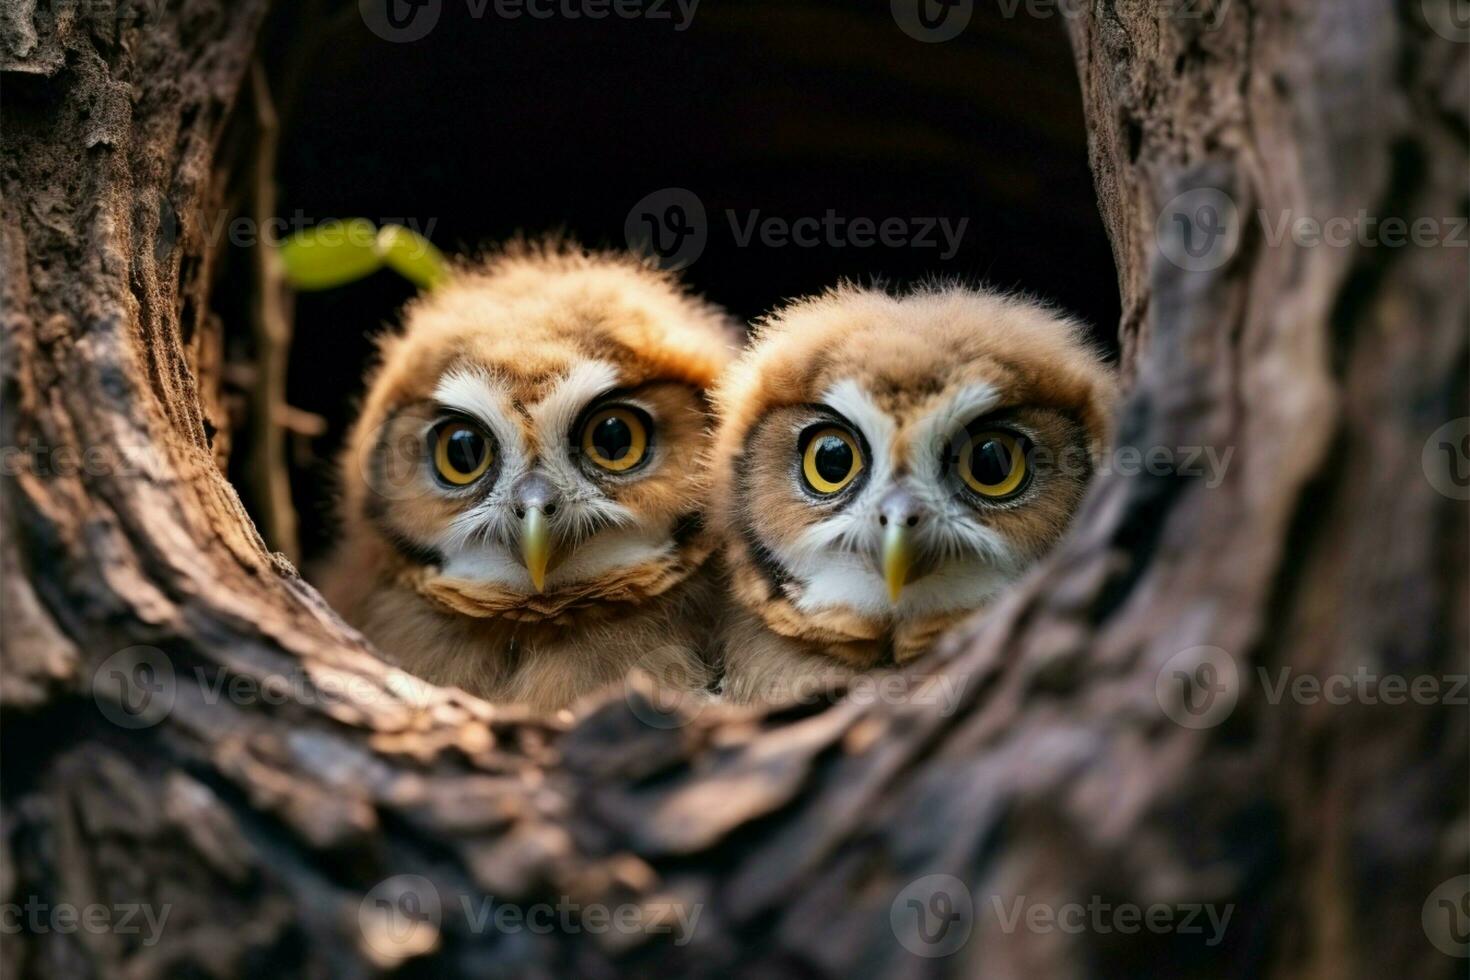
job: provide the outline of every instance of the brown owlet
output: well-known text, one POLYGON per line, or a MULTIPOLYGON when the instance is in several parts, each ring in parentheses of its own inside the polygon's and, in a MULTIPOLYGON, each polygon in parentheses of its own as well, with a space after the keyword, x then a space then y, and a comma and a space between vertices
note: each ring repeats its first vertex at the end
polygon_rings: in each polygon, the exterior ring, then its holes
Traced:
POLYGON ((402 331, 381 343, 381 357, 345 452, 341 506, 343 536, 324 581, 324 593, 343 615, 404 667, 436 683, 455 685, 492 700, 556 709, 641 667, 664 683, 699 692, 710 681, 705 651, 713 631, 714 590, 702 567, 716 545, 706 522, 710 420, 705 393, 738 348, 740 332, 720 310, 686 292, 672 277, 632 258, 552 244, 514 246, 486 260, 458 267, 447 282, 407 305, 402 331))
POLYGON ((715 444, 711 519, 719 530, 734 603, 723 630, 726 697, 741 702, 787 700, 813 677, 846 674, 910 660, 926 649, 941 630, 988 603, 1051 547, 1069 524, 1106 438, 1116 390, 1114 375, 1074 322, 1028 300, 954 286, 928 286, 903 295, 848 285, 790 304, 759 324, 751 348, 727 372, 715 395, 720 424, 715 444))

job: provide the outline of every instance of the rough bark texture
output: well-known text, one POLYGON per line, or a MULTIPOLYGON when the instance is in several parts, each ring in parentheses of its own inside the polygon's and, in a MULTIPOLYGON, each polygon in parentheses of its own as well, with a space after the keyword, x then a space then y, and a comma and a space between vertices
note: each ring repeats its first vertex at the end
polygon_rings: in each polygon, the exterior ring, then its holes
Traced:
POLYGON ((707 709, 686 719, 633 693, 577 721, 539 721, 416 684, 377 661, 283 560, 268 553, 218 468, 211 444, 218 325, 205 314, 212 248, 190 216, 223 192, 216 146, 248 83, 264 2, 192 0, 168 8, 4 6, 4 444, 3 903, 143 903, 171 909, 158 943, 128 933, 24 929, 0 950, 6 975, 229 975, 250 970, 352 976, 389 968, 488 975, 771 972, 796 975, 1242 975, 1451 977, 1464 967, 1428 941, 1420 913, 1435 886, 1467 871, 1467 718, 1462 706, 1272 699, 1260 674, 1449 676, 1466 672, 1467 508, 1426 481, 1420 453, 1438 426, 1467 414, 1467 252, 1464 248, 1272 245, 1267 233, 1280 215, 1464 216, 1468 48, 1432 30, 1415 1, 1307 0, 1198 3, 1204 18, 1165 16, 1153 2, 1102 2, 1071 18, 1102 205, 1119 258, 1130 396, 1120 427, 1123 446, 1235 450, 1220 485, 1181 472, 1103 476, 1064 548, 997 610, 947 643, 926 668, 963 691, 953 712, 924 700, 802 708, 754 720, 707 709), (511 906, 678 903, 701 914, 687 944, 665 935, 481 928, 464 911, 488 895, 511 906), (1057 906, 1207 903, 1234 911, 1218 945, 1205 933, 1006 928, 1013 904, 1057 906), (1199 186, 1224 190, 1240 209, 1238 250, 1218 268, 1189 272, 1162 258, 1154 227, 1173 196, 1199 186), (1172 722, 1157 681, 1175 666, 1196 677, 1201 646, 1237 674, 1235 709, 1206 728, 1172 722), (922 957, 905 894, 941 914, 932 890, 902 891, 931 873, 957 876, 974 909, 968 939, 947 957, 922 957), (130 678, 151 684, 172 708, 118 726, 130 678))

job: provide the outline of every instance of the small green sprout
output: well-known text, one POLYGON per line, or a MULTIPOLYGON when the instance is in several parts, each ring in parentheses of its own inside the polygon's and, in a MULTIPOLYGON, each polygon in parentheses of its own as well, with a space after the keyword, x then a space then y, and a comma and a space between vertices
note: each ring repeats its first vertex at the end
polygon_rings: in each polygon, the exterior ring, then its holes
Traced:
POLYGON ((294 234, 284 241, 279 250, 288 283, 295 289, 306 291, 329 289, 366 277, 386 265, 423 289, 432 289, 448 278, 449 266, 443 254, 424 237, 402 226, 390 224, 377 229, 367 219, 353 218, 342 221, 329 221, 294 234))

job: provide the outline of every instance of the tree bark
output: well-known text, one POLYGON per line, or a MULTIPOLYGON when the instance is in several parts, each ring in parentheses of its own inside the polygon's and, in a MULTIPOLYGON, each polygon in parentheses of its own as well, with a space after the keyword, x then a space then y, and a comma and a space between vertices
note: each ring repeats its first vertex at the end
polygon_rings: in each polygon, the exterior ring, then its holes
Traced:
POLYGON ((1128 397, 1119 448, 1170 453, 1156 466, 1115 453, 1062 548, 1000 606, 945 641, 906 698, 858 697, 751 717, 716 707, 662 705, 636 685, 580 718, 536 719, 417 683, 377 659, 257 533, 216 463, 218 324, 206 314, 215 250, 197 219, 229 186, 217 152, 246 95, 265 0, 190 0, 165 11, 9 4, 4 22, 4 592, 0 677, 4 810, 0 900, 11 908, 0 959, 8 975, 367 975, 394 968, 468 974, 1082 975, 1451 977, 1465 965, 1435 944, 1436 889, 1470 870, 1470 715, 1453 680, 1467 673, 1467 508, 1451 478, 1467 408, 1470 267, 1453 227, 1466 213, 1468 48, 1415 3, 1380 0, 1198 0, 1188 16, 1137 0, 1065 6, 1077 60, 1101 205, 1119 260, 1128 397), (1280 220, 1358 215, 1442 221, 1434 244, 1276 241, 1280 220), (97 905, 168 910, 160 931, 67 929, 23 909, 97 905), (1282 678, 1354 681, 1345 699, 1276 692, 1282 678), (1171 926, 1133 931, 1102 907, 1163 907, 1171 926), (1436 695, 1390 703, 1388 677, 1435 681, 1436 695), (595 909, 638 909, 643 931, 597 928, 595 909), (534 910, 577 907, 545 932, 534 910), (1229 461, 1201 474, 1195 447, 1229 461), (693 928, 658 931, 677 912, 693 928), (1031 909, 1064 916, 1048 928, 1031 909))

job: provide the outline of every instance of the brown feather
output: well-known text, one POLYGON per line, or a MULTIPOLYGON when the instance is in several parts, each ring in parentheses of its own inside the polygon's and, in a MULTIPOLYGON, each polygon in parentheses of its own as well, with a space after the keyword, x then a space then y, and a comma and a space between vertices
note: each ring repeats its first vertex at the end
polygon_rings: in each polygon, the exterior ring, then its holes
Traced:
POLYGON ((710 682, 704 656, 716 613, 716 596, 701 569, 716 542, 700 515, 709 494, 705 466, 710 436, 706 390, 735 353, 740 332, 720 310, 686 293, 672 276, 623 255, 590 253, 562 243, 518 244, 478 261, 461 263, 449 282, 406 306, 403 330, 388 337, 343 458, 342 539, 321 584, 329 600, 385 653, 428 680, 459 686, 487 698, 560 708, 639 667, 673 685, 700 691, 710 682), (505 421, 538 453, 530 414, 557 384, 589 359, 613 366, 618 391, 631 392, 658 419, 659 464, 644 473, 599 484, 599 492, 633 515, 639 528, 669 528, 667 550, 585 580, 562 581, 543 596, 487 580, 444 575, 438 541, 475 499, 429 489, 422 432, 436 412, 435 387, 451 372, 472 370, 508 390, 516 408, 505 421))
POLYGON ((1063 532, 1084 491, 1092 460, 1106 445, 1116 388, 1113 372, 1088 343, 1082 326, 1032 301, 960 287, 927 287, 901 296, 848 285, 788 305, 758 325, 752 347, 726 373, 713 396, 720 422, 715 441, 711 519, 722 536, 723 564, 731 593, 741 608, 726 619, 725 689, 734 700, 759 700, 810 672, 863 669, 910 660, 925 652, 939 633, 973 611, 973 607, 905 618, 838 603, 802 605, 810 586, 780 559, 808 530, 829 516, 827 504, 797 490, 797 433, 823 395, 842 382, 853 382, 894 426, 893 463, 902 477, 926 423, 962 390, 989 385, 1000 397, 990 413, 1035 433, 1038 445, 1052 452, 1075 452, 1079 472, 1051 476, 1014 506, 978 509, 975 518, 1029 565, 1047 551, 1063 532))

